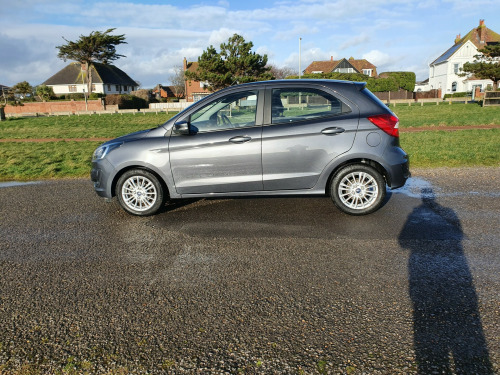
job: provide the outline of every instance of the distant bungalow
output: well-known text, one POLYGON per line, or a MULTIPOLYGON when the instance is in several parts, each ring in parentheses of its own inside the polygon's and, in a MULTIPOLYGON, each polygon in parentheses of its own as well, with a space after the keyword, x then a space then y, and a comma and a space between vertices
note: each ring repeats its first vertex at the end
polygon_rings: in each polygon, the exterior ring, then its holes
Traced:
MULTIPOLYGON (((127 94, 137 89, 139 85, 124 72, 115 66, 98 63, 94 63, 91 68, 92 70, 92 92, 106 94, 127 94)), ((87 90, 87 84, 83 82, 86 80, 86 73, 83 65, 77 62, 73 62, 42 83, 45 85, 52 87, 55 94, 57 95, 77 93, 82 93, 87 90)))

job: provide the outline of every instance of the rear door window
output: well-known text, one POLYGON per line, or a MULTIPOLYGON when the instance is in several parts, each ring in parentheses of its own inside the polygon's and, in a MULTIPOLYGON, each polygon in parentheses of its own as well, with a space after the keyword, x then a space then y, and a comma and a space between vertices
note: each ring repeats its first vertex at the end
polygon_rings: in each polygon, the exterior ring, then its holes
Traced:
POLYGON ((285 88, 281 89, 272 89, 272 110, 271 121, 273 124, 284 123, 290 123, 335 116, 346 114, 352 111, 350 107, 342 101, 334 96, 324 91, 318 89, 300 88, 285 88))

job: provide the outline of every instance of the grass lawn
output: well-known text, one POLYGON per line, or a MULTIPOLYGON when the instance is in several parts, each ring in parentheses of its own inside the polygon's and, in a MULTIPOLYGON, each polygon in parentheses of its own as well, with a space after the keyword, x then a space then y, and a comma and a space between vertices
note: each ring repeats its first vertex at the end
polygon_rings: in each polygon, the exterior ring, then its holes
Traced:
POLYGON ((437 105, 435 104, 429 104, 424 106, 416 105, 411 106, 400 104, 394 107, 391 104, 390 109, 400 118, 400 128, 432 126, 432 127, 447 126, 487 125, 493 124, 500 125, 500 107, 482 107, 477 104, 463 104, 459 103, 450 105, 446 103, 437 105))
MULTIPOLYGON (((89 177, 92 151, 101 143, 88 141, 78 142, 30 142, 26 143, 10 142, 0 143, 0 180, 31 180, 52 178, 89 177)), ((412 167, 500 166, 500 129, 489 130, 429 131, 414 133, 401 133, 401 146, 410 154, 412 167)), ((11 119, 0 123, 0 139, 74 138, 112 138, 135 131, 153 127, 171 118, 173 114, 140 114, 44 117, 11 119)), ((444 126, 457 126, 495 124, 500 124, 500 109, 491 107, 483 108, 474 104, 439 105, 391 107, 400 119, 401 127, 444 126)))
POLYGON ((148 113, 146 114, 119 114, 68 116, 60 116, 29 118, 10 118, 6 121, 0 123, 0 139, 28 139, 51 138, 113 138, 136 131, 151 128, 163 123, 175 115, 175 113, 148 113))
POLYGON ((500 129, 490 129, 486 130, 435 131, 417 132, 419 133, 400 133, 400 142, 402 147, 410 156, 410 167, 417 167, 421 168, 432 167, 452 167, 475 166, 500 166, 500 129))

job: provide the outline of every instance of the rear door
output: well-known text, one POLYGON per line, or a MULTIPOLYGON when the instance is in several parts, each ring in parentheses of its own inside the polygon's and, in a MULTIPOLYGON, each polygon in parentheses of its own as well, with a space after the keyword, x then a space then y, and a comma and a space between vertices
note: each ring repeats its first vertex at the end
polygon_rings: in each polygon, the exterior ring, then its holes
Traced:
POLYGON ((263 182, 264 190, 285 190, 308 189, 314 187, 320 175, 329 162, 352 147, 359 120, 359 113, 357 106, 342 97, 319 86, 314 88, 298 84, 294 86, 289 86, 278 88, 267 88, 266 93, 266 105, 262 135, 262 150, 263 182))

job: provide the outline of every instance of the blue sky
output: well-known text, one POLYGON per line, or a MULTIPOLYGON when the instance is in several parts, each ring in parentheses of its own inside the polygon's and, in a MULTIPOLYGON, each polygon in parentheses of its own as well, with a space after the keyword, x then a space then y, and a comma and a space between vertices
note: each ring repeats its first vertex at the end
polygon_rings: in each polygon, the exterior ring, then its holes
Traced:
POLYGON ((236 32, 254 43, 254 51, 268 55, 269 62, 279 67, 287 66, 299 70, 299 40, 301 36, 301 69, 313 61, 346 58, 367 59, 377 66, 378 72, 401 70, 416 72, 418 81, 428 77, 428 64, 452 46, 456 35, 464 35, 479 24, 479 19, 484 19, 487 27, 500 34, 500 0, 357 0, 254 0, 250 1, 156 0, 144 1, 72 0, 0 0, 0 84, 11 85, 26 80, 33 85, 40 84, 69 63, 58 59, 56 46, 65 43, 63 39, 74 40, 95 30, 104 31, 109 28, 116 28, 115 34, 125 34, 128 44, 118 46, 118 53, 128 56, 115 61, 115 65, 124 70, 144 88, 150 88, 159 83, 168 84, 175 66, 181 65, 184 57, 193 62, 210 45, 218 46, 236 32))

